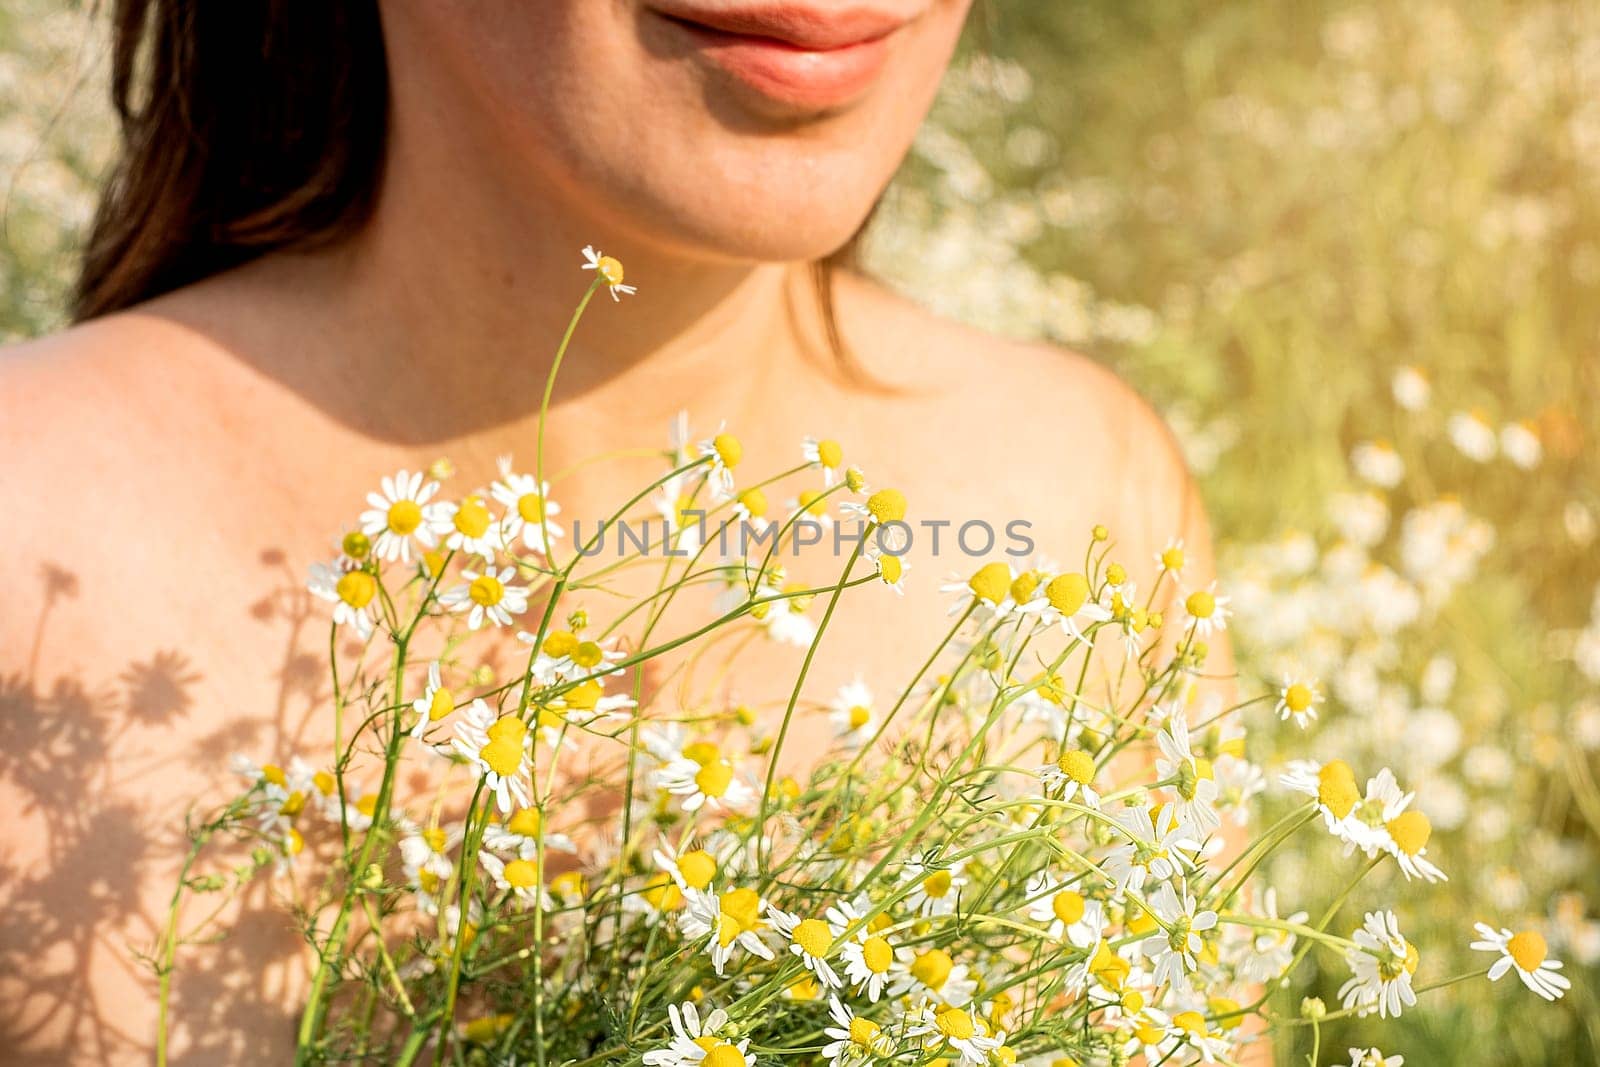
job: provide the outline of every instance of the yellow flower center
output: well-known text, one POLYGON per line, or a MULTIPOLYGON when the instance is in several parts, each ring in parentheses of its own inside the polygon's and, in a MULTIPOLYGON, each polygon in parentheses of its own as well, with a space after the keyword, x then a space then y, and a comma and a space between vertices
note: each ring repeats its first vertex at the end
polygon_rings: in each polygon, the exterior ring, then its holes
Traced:
POLYGON ((952 886, 952 874, 947 870, 939 870, 924 879, 922 889, 926 896, 937 899, 941 899, 948 894, 952 886))
POLYGON ((709 885, 717 870, 717 864, 713 857, 703 850, 695 849, 684 853, 677 860, 678 871, 686 884, 693 888, 703 890, 709 885))
POLYGON ((836 469, 842 464, 843 458, 842 447, 836 440, 825 439, 817 443, 817 451, 819 463, 824 467, 830 469, 836 469))
POLYGON ((1285 706, 1294 714, 1300 714, 1309 709, 1313 702, 1313 694, 1310 687, 1302 683, 1296 683, 1289 686, 1285 692, 1284 697, 1285 706))
POLYGON ((721 758, 720 750, 714 743, 707 741, 696 741, 685 745, 682 750, 682 755, 686 758, 703 766, 721 758))
POLYGON ((554 631, 547 636, 540 649, 547 655, 554 659, 558 659, 571 656, 579 646, 579 640, 573 633, 566 631, 554 631))
POLYGON ((542 494, 535 492, 530 492, 521 495, 516 502, 516 507, 518 514, 523 521, 532 524, 542 524, 545 516, 545 506, 542 494))
POLYGON ((317 771, 313 777, 313 783, 321 794, 325 796, 331 796, 336 788, 337 781, 334 775, 326 771, 317 771))
POLYGON ((537 808, 522 808, 512 815, 506 824, 506 828, 509 832, 523 837, 534 838, 538 836, 542 827, 542 818, 537 808))
POLYGON ((825 514, 827 509, 827 499, 821 491, 812 489, 801 490, 798 496, 798 503, 800 508, 807 513, 814 516, 821 516, 825 514))
POLYGON ((885 974, 893 963, 893 950, 887 940, 878 936, 871 936, 862 943, 862 957, 867 969, 875 974, 885 974))
POLYGON ((648 881, 647 887, 642 893, 643 898, 653 908, 659 911, 677 910, 683 906, 684 900, 682 892, 666 872, 659 872, 648 881))
POLYGON ((584 710, 594 710, 603 694, 603 684, 597 680, 591 679, 575 686, 564 695, 564 701, 569 708, 584 710))
POLYGON ((1185 566, 1185 555, 1182 549, 1175 546, 1165 549, 1160 556, 1160 561, 1163 568, 1172 571, 1179 571, 1185 566))
POLYGON ((856 1046, 866 1048, 872 1047, 877 1040, 881 1030, 880 1026, 871 1020, 860 1016, 853 1016, 849 1026, 850 1041, 856 1046))
POLYGON ((694 778, 697 787, 701 793, 708 797, 719 798, 725 794, 731 783, 734 774, 733 767, 725 760, 704 765, 694 778))
POLYGON ((970 1015, 962 1009, 946 1006, 935 1015, 935 1024, 940 1033, 946 1038, 956 1040, 964 1040, 972 1038, 976 1033, 976 1027, 970 1015))
POLYGON ((422 510, 418 504, 410 500, 400 500, 391 504, 387 512, 386 520, 389 531, 402 536, 409 535, 417 529, 422 520, 422 510))
POLYGON ((866 486, 866 475, 857 468, 852 467, 846 471, 845 482, 848 489, 852 492, 862 492, 866 486))
POLYGON ((1192 1010, 1177 1013, 1172 1018, 1172 1026, 1193 1035, 1204 1036, 1206 1032, 1205 1020, 1201 1014, 1192 1010))
POLYGON ((871 722, 871 712, 869 708, 858 704, 850 707, 848 713, 849 726, 853 729, 859 729, 871 722))
POLYGON ((336 593, 343 602, 357 609, 365 608, 375 596, 377 587, 376 579, 372 575, 362 571, 352 571, 343 575, 336 584, 336 593))
POLYGON ((441 827, 430 827, 421 831, 419 835, 432 851, 436 853, 443 853, 447 843, 447 834, 441 827))
POLYGON ((261 771, 261 777, 269 783, 286 788, 287 782, 286 772, 280 767, 272 764, 264 764, 261 771))
POLYGON ((614 286, 622 284, 624 277, 624 269, 622 264, 615 258, 608 256, 601 256, 596 265, 596 271, 599 276, 607 285, 614 286))
POLYGON ((1144 1045, 1157 1045, 1164 1036, 1162 1029, 1149 1022, 1144 1022, 1135 1028, 1135 1036, 1144 1045))
POLYGON ((1230 1030, 1239 1027, 1243 1020, 1239 1002, 1230 998, 1219 996, 1213 996, 1208 999, 1207 1006, 1213 1017, 1217 1019, 1217 1024, 1221 1030, 1230 1030))
POLYGON ((358 812, 370 818, 374 815, 378 798, 376 794, 367 793, 359 797, 355 805, 358 812))
POLYGON ((483 1017, 471 1020, 463 1027, 463 1035, 468 1041, 483 1044, 491 1042, 506 1030, 514 1019, 512 1014, 507 1013, 495 1016, 483 1017))
POLYGON ((522 763, 526 726, 516 716, 507 716, 496 721, 488 730, 489 741, 479 750, 479 756, 494 773, 502 777, 510 777, 516 774, 522 763))
POLYGON ((1506 949, 1516 966, 1526 972, 1534 972, 1545 961, 1548 951, 1546 940, 1540 933, 1534 930, 1525 930, 1514 935, 1507 944, 1506 949))
POLYGON ((304 808, 306 798, 303 792, 295 790, 286 797, 279 809, 280 814, 290 818, 297 816, 304 808))
POLYGON ((1063 923, 1069 925, 1076 923, 1081 919, 1085 911, 1085 902, 1083 897, 1075 891, 1068 889, 1056 893, 1052 899, 1051 904, 1052 911, 1056 918, 1063 923))
POLYGON ((731 1043, 723 1042, 708 1050, 702 1062, 702 1067, 744 1067, 746 1061, 744 1055, 731 1043))
POLYGON ((467 537, 475 539, 482 537, 488 529, 491 522, 491 516, 480 497, 473 496, 466 497, 457 509, 452 519, 455 529, 467 537))
POLYGON ((1110 584, 1116 586, 1122 585, 1127 579, 1127 574, 1125 569, 1120 563, 1112 563, 1107 567, 1106 574, 1106 581, 1110 584))
POLYGON ((469 598, 476 604, 486 607, 491 607, 499 603, 504 595, 504 588, 501 582, 493 575, 483 574, 472 580, 468 589, 469 598))
POLYGON ((1348 815, 1360 798, 1360 794, 1355 782, 1354 774, 1348 764, 1341 760, 1333 760, 1323 766, 1318 773, 1318 800, 1337 818, 1342 819, 1348 815))
POLYGON ((910 968, 910 974, 925 986, 937 992, 941 989, 949 977, 953 968, 953 962, 950 956, 940 949, 932 949, 915 958, 910 968))
POLYGON ((976 572, 969 581, 969 587, 977 597, 997 604, 1006 597, 1012 582, 1010 567, 1007 563, 997 561, 985 565, 976 572))
POLYGON ((1086 578, 1081 573, 1067 573, 1055 577, 1046 586, 1046 596, 1051 606, 1064 615, 1071 616, 1081 609, 1089 598, 1089 586, 1086 578))
POLYGON ((903 576, 903 563, 899 556, 885 554, 879 558, 879 573, 885 583, 892 585, 897 584, 903 576))
POLYGON ((866 500, 866 507, 875 522, 880 524, 903 521, 907 511, 907 500, 900 491, 887 487, 874 493, 866 500))
POLYGON ((759 924, 760 896, 754 889, 738 888, 722 895, 719 902, 719 921, 718 936, 720 945, 726 947, 743 933, 756 930, 759 924))
POLYGON ((304 839, 300 832, 294 827, 290 827, 287 833, 284 847, 287 855, 292 856, 298 855, 304 850, 304 839))
POLYGON ((1070 750, 1063 753, 1056 762, 1060 772, 1078 785, 1087 785, 1093 782, 1095 766, 1092 756, 1081 750, 1070 750))
POLYGON ((1423 850, 1431 834, 1431 822, 1424 813, 1414 810, 1408 810, 1402 812, 1384 825, 1398 848, 1408 856, 1415 856, 1423 850))
POLYGON ((342 540, 341 547, 344 554, 355 560, 364 560, 371 550, 371 541, 362 531, 353 531, 346 534, 342 540))
POLYGON ((575 665, 587 669, 595 668, 603 661, 604 651, 598 643, 591 641, 582 641, 570 654, 575 665))
POLYGON ((825 922, 811 917, 800 922, 793 931, 791 937, 793 943, 799 946, 805 954, 815 958, 825 958, 832 946, 833 940, 832 932, 825 922))
POLYGON ((1190 616, 1197 619, 1209 619, 1214 615, 1216 607, 1214 596, 1210 593, 1202 590, 1190 594, 1185 601, 1185 609, 1190 616))
POLYGON ((1102 940, 1090 962, 1089 971, 1102 985, 1111 990, 1119 990, 1130 972, 1130 964, 1111 950, 1102 940))
POLYGON ((1128 990, 1121 995, 1119 1002, 1123 1011, 1130 1015, 1137 1015, 1143 1008, 1146 1002, 1143 996, 1138 990, 1128 990))
POLYGON ((766 496, 760 488, 752 487, 738 494, 737 499, 749 513, 752 518, 761 518, 766 515, 768 507, 766 496))
POLYGON ((724 467, 731 469, 737 466, 742 458, 742 445, 736 437, 730 434, 723 433, 714 437, 712 441, 712 447, 724 467))
POLYGON ((1018 576, 1011 584, 1009 594, 1012 600, 1018 604, 1022 604, 1030 600, 1039 583, 1039 578, 1036 572, 1028 571, 1018 576))
POLYGON ((454 699, 451 690, 441 686, 434 693, 430 699, 428 709, 428 716, 431 721, 439 721, 450 714, 454 706, 454 699))

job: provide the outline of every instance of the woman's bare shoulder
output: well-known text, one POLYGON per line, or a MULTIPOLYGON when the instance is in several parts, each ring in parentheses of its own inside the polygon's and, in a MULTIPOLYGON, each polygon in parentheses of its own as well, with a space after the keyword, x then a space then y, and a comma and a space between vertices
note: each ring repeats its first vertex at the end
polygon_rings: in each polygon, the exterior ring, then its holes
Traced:
POLYGON ((939 428, 1004 461, 1013 477, 1087 486, 1108 521, 1116 520, 1141 541, 1180 535, 1199 520, 1192 479, 1176 439, 1155 407, 1118 373, 1086 355, 1052 343, 1001 337, 946 318, 853 274, 842 282, 857 337, 873 346, 862 362, 890 385, 907 389, 939 428))

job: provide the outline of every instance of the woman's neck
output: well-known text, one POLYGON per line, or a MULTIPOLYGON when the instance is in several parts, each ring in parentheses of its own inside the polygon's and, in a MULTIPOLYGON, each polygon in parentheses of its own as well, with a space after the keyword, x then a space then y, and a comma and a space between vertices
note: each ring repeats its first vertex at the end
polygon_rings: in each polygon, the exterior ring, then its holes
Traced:
POLYGON ((272 257, 240 274, 282 298, 266 301, 298 341, 268 352, 237 351, 349 428, 373 440, 405 445, 450 445, 532 429, 551 359, 592 274, 582 270, 581 248, 592 243, 622 261, 638 293, 615 305, 603 288, 595 294, 566 354, 554 396, 552 428, 583 434, 593 420, 572 417, 603 411, 611 441, 617 425, 659 425, 685 407, 699 420, 755 415, 787 368, 817 352, 821 335, 802 267, 695 259, 629 235, 576 191, 562 188, 537 162, 515 156, 495 131, 473 127, 492 120, 465 100, 434 109, 398 100, 380 192, 369 220, 355 236, 322 251, 272 257))

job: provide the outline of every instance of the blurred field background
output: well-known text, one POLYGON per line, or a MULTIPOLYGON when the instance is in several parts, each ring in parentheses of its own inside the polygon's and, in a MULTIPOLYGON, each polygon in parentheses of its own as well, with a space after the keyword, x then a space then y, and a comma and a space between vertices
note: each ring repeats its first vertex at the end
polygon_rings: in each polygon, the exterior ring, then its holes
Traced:
MULTIPOLYGON (((1591 2, 1171 0, 982 5, 933 117, 871 228, 862 254, 869 270, 941 311, 1002 333, 1054 339, 1117 366, 1165 411, 1205 486, 1237 618, 1242 670, 1274 684, 1288 671, 1316 676, 1329 702, 1305 734, 1262 713, 1249 742, 1272 782, 1288 757, 1347 758, 1362 779, 1389 764, 1437 825, 1429 853, 1452 876, 1447 886, 1405 890, 1388 864, 1344 908, 1341 926, 1354 929, 1363 909, 1397 901, 1403 930, 1422 948, 1421 983, 1488 962, 1465 951, 1473 922, 1542 929, 1576 987, 1551 1007, 1509 979, 1456 986, 1393 1022, 1341 1020, 1324 1030, 1322 1064, 1347 1062, 1346 1046, 1376 1044, 1413 1066, 1600 1063, 1600 587, 1600 5, 1591 2)), ((76 242, 112 141, 104 92, 104 35, 81 7, 56 0, 10 0, 0 11, 0 338, 27 337, 60 325, 76 242)), ((1322 845, 1282 858, 1274 879, 1286 900, 1318 914, 1357 864, 1322 845)), ((1281 1001, 1291 1014, 1307 992, 1335 1007, 1344 965, 1313 952, 1328 970, 1305 972, 1281 1001)), ((1299 1027, 1280 1039, 1278 1062, 1306 1063, 1311 1031, 1299 1027)))

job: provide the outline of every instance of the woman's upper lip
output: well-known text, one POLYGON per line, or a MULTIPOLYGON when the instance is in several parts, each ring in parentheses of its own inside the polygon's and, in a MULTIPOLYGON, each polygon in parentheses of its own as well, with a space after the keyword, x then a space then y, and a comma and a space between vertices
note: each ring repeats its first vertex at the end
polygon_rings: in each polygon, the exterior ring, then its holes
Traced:
POLYGON ((834 7, 814 4, 776 3, 713 5, 691 0, 663 0, 653 5, 663 15, 724 33, 771 39, 808 51, 827 51, 849 47, 885 37, 901 27, 909 19, 884 9, 867 6, 834 7))

